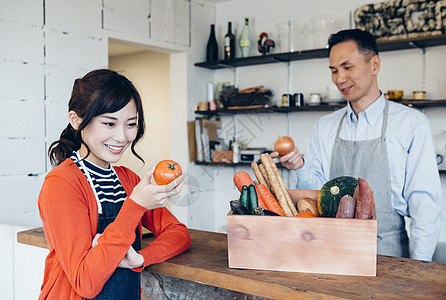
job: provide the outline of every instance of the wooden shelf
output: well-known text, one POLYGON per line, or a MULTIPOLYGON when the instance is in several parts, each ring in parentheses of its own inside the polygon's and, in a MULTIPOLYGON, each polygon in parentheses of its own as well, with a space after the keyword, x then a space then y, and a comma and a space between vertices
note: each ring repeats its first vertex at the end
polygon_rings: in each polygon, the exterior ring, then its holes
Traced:
MULTIPOLYGON (((221 109, 213 111, 195 111, 195 114, 207 116, 225 115, 244 114, 272 113, 289 113, 303 111, 333 111, 344 107, 346 104, 345 102, 338 104, 307 105, 300 107, 273 107, 255 108, 251 108, 247 107, 242 109, 221 109)), ((422 100, 404 99, 402 100, 396 100, 395 102, 403 104, 412 107, 421 109, 425 108, 434 107, 446 107, 446 100, 422 100)))
MULTIPOLYGON (((261 56, 254 56, 243 58, 238 58, 230 60, 221 60, 214 62, 205 62, 195 63, 195 66, 214 70, 217 69, 231 68, 264 64, 304 60, 328 57, 328 49, 324 48, 322 49, 316 49, 285 53, 269 54, 261 56)), ((420 48, 423 49, 427 47, 446 45, 446 34, 444 35, 434 36, 426 38, 401 39, 397 41, 389 41, 378 43, 378 48, 380 52, 410 49, 420 48)))

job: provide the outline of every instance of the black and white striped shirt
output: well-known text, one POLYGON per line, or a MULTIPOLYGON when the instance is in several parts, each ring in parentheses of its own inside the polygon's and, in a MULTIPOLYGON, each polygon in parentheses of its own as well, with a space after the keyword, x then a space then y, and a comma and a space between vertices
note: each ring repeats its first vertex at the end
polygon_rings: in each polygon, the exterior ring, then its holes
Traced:
POLYGON ((74 152, 70 158, 73 160, 83 173, 88 172, 92 180, 93 185, 98 196, 99 201, 103 206, 105 202, 106 203, 118 203, 123 201, 126 199, 127 195, 118 178, 116 174, 112 168, 106 169, 100 167, 84 159, 82 161, 86 169, 79 163, 78 158, 74 152))

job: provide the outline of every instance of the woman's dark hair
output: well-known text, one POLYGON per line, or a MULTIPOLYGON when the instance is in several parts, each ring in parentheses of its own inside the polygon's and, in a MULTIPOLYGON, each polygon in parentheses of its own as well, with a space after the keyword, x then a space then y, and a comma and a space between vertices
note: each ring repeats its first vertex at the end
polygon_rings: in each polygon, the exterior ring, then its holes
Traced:
POLYGON ((124 76, 114 71, 106 69, 98 69, 90 72, 83 77, 75 80, 70 100, 68 106, 68 111, 73 111, 83 120, 76 131, 70 124, 62 131, 59 139, 51 144, 48 151, 49 158, 52 165, 56 166, 71 156, 72 152, 79 150, 82 143, 88 150, 87 156, 91 153, 88 146, 82 139, 81 132, 90 122, 95 117, 102 114, 116 112, 122 109, 132 100, 135 102, 137 111, 137 123, 138 129, 136 137, 131 146, 132 153, 139 159, 144 162, 144 161, 136 152, 134 148, 137 143, 144 135, 145 127, 144 117, 141 98, 135 86, 124 76))
POLYGON ((368 60, 373 56, 378 54, 378 49, 375 38, 371 33, 358 29, 350 29, 346 30, 342 30, 336 33, 331 35, 328 42, 329 48, 329 55, 333 46, 342 42, 351 41, 355 41, 357 44, 359 52, 363 54, 366 58, 368 60))

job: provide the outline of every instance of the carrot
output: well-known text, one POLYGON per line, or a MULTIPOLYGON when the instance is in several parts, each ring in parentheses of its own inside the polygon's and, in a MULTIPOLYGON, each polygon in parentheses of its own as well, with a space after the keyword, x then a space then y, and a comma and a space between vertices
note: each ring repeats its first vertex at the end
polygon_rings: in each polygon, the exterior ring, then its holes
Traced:
POLYGON ((259 183, 255 182, 255 186, 258 197, 258 207, 260 207, 266 209, 267 209, 267 208, 261 196, 260 197, 260 193, 258 187, 259 183))
POLYGON ((258 192, 258 194, 262 200, 267 209, 276 213, 282 216, 286 216, 283 210, 268 188, 264 185, 259 183, 256 187, 258 192))
POLYGON ((247 172, 243 171, 239 171, 234 175, 233 180, 233 181, 239 191, 242 189, 243 185, 249 186, 250 183, 254 183, 253 182, 250 176, 247 172))

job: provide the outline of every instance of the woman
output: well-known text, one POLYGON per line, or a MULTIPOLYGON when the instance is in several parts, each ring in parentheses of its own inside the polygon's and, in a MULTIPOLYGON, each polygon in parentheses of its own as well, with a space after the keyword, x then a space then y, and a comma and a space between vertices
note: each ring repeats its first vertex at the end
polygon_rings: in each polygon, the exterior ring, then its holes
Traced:
POLYGON ((134 172, 124 167, 112 167, 112 163, 118 162, 126 148, 130 147, 133 154, 142 160, 133 148, 143 135, 145 127, 140 95, 128 79, 114 71, 103 69, 90 72, 81 79, 75 80, 68 110, 69 123, 60 138, 49 147, 50 160, 55 167, 46 177, 38 201, 40 214, 50 251, 46 259, 44 278, 39 299, 140 299, 140 273, 146 266, 166 260, 190 248, 190 236, 188 230, 165 207, 170 196, 178 194, 185 183, 182 175, 170 184, 162 186, 151 184, 150 180, 155 168, 150 168, 141 180, 134 172), (156 240, 141 250, 141 225, 154 232, 156 240))

